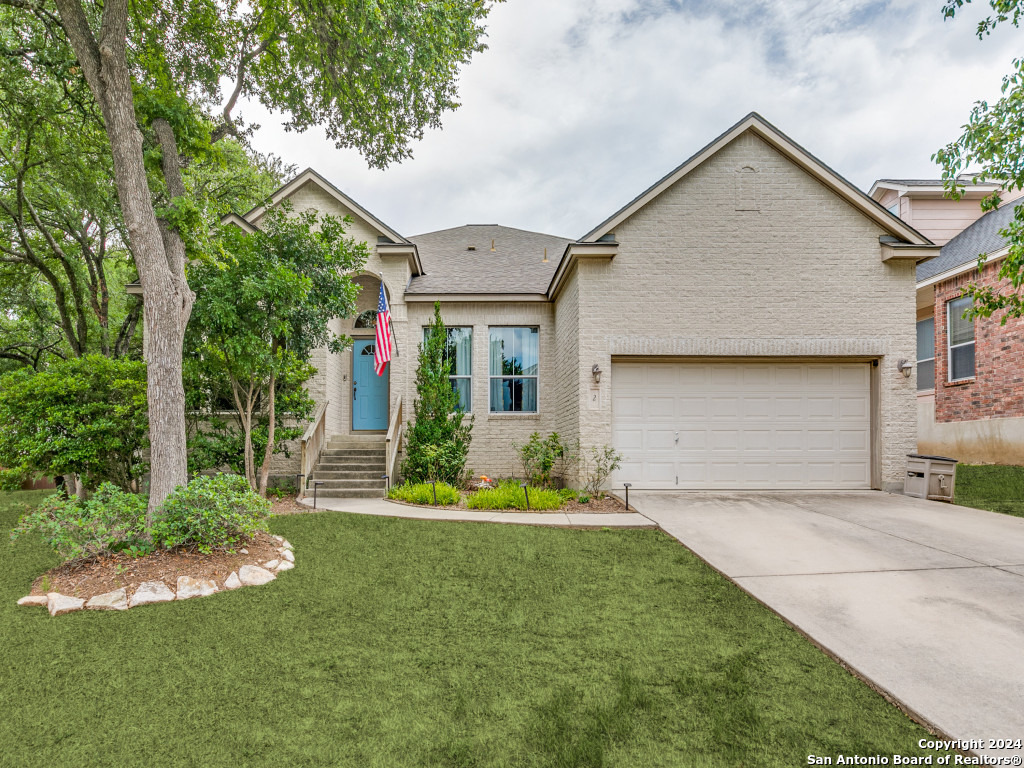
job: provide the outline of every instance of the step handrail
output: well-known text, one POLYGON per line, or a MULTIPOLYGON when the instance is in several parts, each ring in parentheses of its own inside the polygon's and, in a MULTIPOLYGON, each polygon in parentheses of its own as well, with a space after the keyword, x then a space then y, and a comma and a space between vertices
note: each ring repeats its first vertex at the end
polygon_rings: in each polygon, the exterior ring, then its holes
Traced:
POLYGON ((304 498, 307 479, 318 462, 325 443, 326 433, 326 421, 325 416, 329 401, 325 401, 318 406, 309 425, 300 440, 301 453, 300 458, 301 481, 297 494, 298 498, 304 498))
POLYGON ((389 484, 394 481, 394 471, 397 454, 400 449, 403 429, 402 412, 402 397, 399 396, 385 440, 385 456, 386 460, 385 469, 389 484))

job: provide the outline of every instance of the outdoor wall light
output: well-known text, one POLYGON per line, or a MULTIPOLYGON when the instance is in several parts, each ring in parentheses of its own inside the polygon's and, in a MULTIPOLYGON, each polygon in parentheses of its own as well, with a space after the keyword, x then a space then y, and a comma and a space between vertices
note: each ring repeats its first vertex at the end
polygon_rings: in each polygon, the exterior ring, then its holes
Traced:
POLYGON ((600 383, 602 372, 598 364, 594 364, 591 372, 594 379, 595 383, 600 383))
POLYGON ((913 364, 906 359, 900 359, 897 364, 897 369, 902 373, 905 378, 909 378, 913 369, 913 364))

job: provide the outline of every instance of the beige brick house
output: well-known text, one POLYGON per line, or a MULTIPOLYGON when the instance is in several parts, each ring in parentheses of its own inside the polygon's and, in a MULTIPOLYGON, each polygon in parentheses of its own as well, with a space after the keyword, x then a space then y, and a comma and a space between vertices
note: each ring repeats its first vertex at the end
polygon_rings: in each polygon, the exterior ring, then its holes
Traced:
MULTIPOLYGON (((288 183, 270 201, 353 218, 352 232, 371 245, 357 317, 335 321, 357 344, 339 356, 322 353, 313 361, 320 373, 309 385, 321 407, 306 436, 304 465, 297 454, 278 473, 311 472, 322 446, 386 454, 383 466, 395 475, 400 423, 412 415, 416 353, 435 301, 440 301, 455 355, 453 383, 475 421, 469 465, 477 474, 508 475, 518 470, 512 443, 553 431, 585 447, 612 445, 626 457, 611 485, 663 489, 902 488, 906 455, 916 448, 915 385, 898 364, 915 358, 915 264, 936 254, 938 247, 753 113, 578 240, 492 225, 474 225, 404 238, 309 169, 288 183), (372 352, 374 312, 381 278, 389 298, 398 353, 381 379, 368 377, 364 358, 372 352)), ((321 491, 380 493, 381 480, 336 472, 321 491)), ((240 217, 239 226, 258 226, 263 208, 240 217)))

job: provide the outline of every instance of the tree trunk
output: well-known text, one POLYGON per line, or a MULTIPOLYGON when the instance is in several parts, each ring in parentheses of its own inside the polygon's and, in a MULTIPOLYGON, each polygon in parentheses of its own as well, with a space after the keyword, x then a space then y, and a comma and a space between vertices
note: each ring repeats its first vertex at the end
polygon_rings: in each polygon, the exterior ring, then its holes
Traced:
POLYGON ((270 376, 268 392, 268 411, 269 415, 268 430, 268 441, 264 453, 259 479, 258 493, 262 496, 266 496, 270 466, 274 450, 275 422, 275 400, 276 378, 275 373, 272 369, 270 376))
MULTIPOLYGON (((184 277, 184 249, 175 233, 161 232, 149 189, 143 151, 143 140, 134 108, 132 76, 127 60, 128 0, 108 0, 104 3, 99 31, 95 34, 80 0, 55 0, 60 19, 90 88, 102 112, 105 130, 110 143, 117 191, 141 283, 148 337, 146 354, 151 455, 151 479, 146 523, 147 531, 152 525, 154 513, 174 488, 187 482, 184 397, 182 379, 182 348, 184 333, 194 298, 184 277)), ((181 178, 165 178, 172 195, 181 178)))

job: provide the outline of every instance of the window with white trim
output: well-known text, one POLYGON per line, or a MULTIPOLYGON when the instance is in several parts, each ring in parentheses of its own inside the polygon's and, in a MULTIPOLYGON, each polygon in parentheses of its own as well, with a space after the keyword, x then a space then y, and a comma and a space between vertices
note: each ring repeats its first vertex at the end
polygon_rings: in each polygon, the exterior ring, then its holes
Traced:
POLYGON ((953 382, 973 379, 975 375, 975 331, 973 319, 964 319, 964 312, 971 308, 973 302, 970 297, 961 297, 947 302, 948 354, 948 381, 953 382))
POLYGON ((917 322, 917 391, 934 389, 935 381, 935 328, 934 317, 930 317, 917 322))
MULTIPOLYGON (((469 413, 472 405, 472 327, 464 327, 454 326, 446 328, 447 336, 444 352, 444 359, 451 362, 451 369, 449 379, 453 389, 458 395, 457 409, 469 413)), ((423 333, 424 342, 426 344, 430 328, 424 326, 423 333)))
POLYGON ((489 332, 489 389, 490 411, 494 413, 512 412, 521 413, 536 413, 538 408, 539 338, 539 327, 490 327, 489 332))

